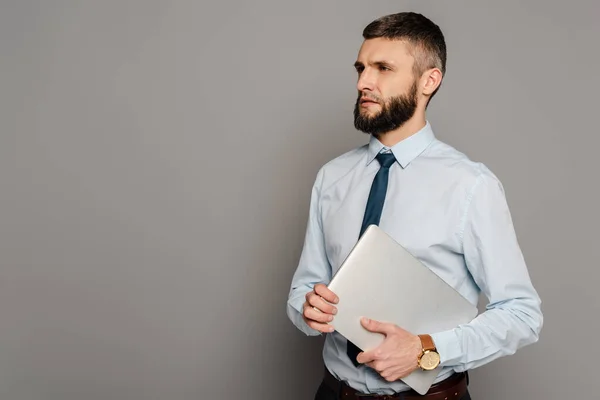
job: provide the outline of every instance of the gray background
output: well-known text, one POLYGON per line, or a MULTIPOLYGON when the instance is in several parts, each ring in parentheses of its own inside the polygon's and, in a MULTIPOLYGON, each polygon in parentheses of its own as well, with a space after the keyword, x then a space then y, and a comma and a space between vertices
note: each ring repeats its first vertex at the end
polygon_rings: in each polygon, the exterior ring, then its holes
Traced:
POLYGON ((593 1, 552 2, 544 1, 295 1, 179 2, 157 1, 2 1, 0 11, 0 398, 4 400, 189 399, 311 399, 321 374, 321 339, 304 337, 286 318, 285 307, 289 283, 300 254, 312 182, 321 164, 368 139, 351 126, 356 77, 353 68, 364 25, 380 15, 405 10, 423 11, 443 28, 449 48, 448 75, 430 108, 429 118, 439 137, 486 164, 502 179, 532 278, 543 299, 545 324, 539 343, 472 372, 472 392, 476 400, 592 398, 598 358, 598 235, 598 133, 597 124, 599 6, 593 1))

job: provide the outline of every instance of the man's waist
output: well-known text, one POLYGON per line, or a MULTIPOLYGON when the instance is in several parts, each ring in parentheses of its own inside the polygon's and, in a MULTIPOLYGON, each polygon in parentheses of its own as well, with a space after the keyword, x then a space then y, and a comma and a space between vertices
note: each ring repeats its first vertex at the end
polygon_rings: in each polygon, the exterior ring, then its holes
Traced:
POLYGON ((345 383, 338 380, 325 368, 324 384, 337 393, 339 393, 339 400, 390 400, 394 399, 411 400, 423 399, 432 400, 459 400, 467 393, 467 373, 457 373, 444 380, 434 384, 425 395, 421 395, 412 389, 407 391, 391 395, 383 395, 367 394, 361 393, 349 386, 345 383))

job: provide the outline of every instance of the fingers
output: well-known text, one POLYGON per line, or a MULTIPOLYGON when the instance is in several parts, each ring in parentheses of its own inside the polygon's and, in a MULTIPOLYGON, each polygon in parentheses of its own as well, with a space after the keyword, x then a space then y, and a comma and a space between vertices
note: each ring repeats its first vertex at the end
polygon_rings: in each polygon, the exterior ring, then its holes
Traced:
POLYGON ((361 352, 357 355, 356 359, 358 363, 365 364, 367 365, 373 361, 373 357, 368 353, 370 352, 361 352))
POLYGON ((370 330, 368 331, 374 332, 381 333, 387 336, 395 332, 400 328, 393 324, 384 322, 377 321, 363 317, 361 319, 361 323, 365 329, 370 330))
POLYGON ((381 359, 382 355, 382 354, 381 350, 379 348, 364 352, 360 352, 357 357, 357 361, 362 364, 368 364, 381 359))
POLYGON ((304 304, 303 315, 304 319, 308 326, 318 331, 325 333, 330 333, 334 331, 334 326, 327 324, 332 320, 333 316, 331 314, 327 314, 317 310, 311 306, 307 303, 304 304))
POLYGON ((385 361, 380 360, 378 361, 374 361, 364 364, 375 370, 379 373, 381 374, 386 371, 390 369, 390 366, 385 364, 385 361))
POLYGON ((337 313, 337 308, 324 300, 322 297, 314 292, 309 292, 306 296, 307 303, 311 306, 316 308, 320 311, 326 314, 333 315, 337 313))
POLYGON ((394 368, 390 367, 382 370, 379 373, 383 378, 390 382, 405 378, 405 377, 410 375, 415 369, 414 368, 398 367, 394 368))
POLYGON ((321 332, 332 332, 336 329, 327 323, 332 321, 334 316, 337 312, 337 308, 330 303, 338 304, 339 298, 323 284, 316 284, 313 291, 306 294, 306 301, 303 307, 303 317, 308 326, 321 332))
POLYGON ((392 382, 405 377, 410 374, 412 370, 403 366, 399 366, 395 365, 392 361, 388 360, 376 360, 364 364, 366 365, 374 370, 379 373, 379 375, 388 381, 392 382))
POLYGON ((325 323, 331 322, 333 319, 333 315, 328 313, 323 312, 308 303, 305 303, 303 313, 305 318, 315 321, 325 323))
POLYGON ((316 284, 314 288, 314 292, 330 303, 337 304, 339 300, 338 296, 329 289, 328 289, 326 285, 319 283, 320 284, 316 284))
POLYGON ((381 371, 379 373, 385 380, 389 382, 393 382, 399 379, 401 379, 408 375, 408 372, 402 369, 397 369, 389 368, 381 371))
POLYGON ((360 353, 356 360, 360 362, 376 371, 382 377, 388 381, 391 382, 401 379, 411 374, 414 370, 418 369, 418 365, 416 363, 398 361, 398 360, 391 358, 387 358, 375 353, 374 357, 372 351, 370 355, 367 351, 366 353, 360 353), (364 362, 360 360, 371 360, 364 362))

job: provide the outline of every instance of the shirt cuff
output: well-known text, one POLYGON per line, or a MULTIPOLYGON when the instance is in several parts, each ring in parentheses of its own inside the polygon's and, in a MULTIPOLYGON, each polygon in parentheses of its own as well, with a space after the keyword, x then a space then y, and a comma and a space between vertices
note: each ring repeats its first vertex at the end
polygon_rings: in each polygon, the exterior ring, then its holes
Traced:
POLYGON ((440 366, 452 366, 459 363, 463 355, 463 350, 456 329, 446 331, 433 334, 431 335, 440 358, 440 366))

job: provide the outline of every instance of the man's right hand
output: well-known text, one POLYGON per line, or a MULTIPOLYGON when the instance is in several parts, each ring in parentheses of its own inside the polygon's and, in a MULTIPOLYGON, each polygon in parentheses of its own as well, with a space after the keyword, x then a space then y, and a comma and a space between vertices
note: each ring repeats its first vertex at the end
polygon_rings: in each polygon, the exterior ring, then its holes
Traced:
POLYGON ((337 308, 331 304, 338 304, 339 298, 323 284, 320 283, 315 285, 313 290, 306 294, 306 301, 303 306, 303 317, 308 326, 318 331, 325 333, 330 333, 334 331, 334 327, 328 324, 330 323, 337 312, 337 308))

